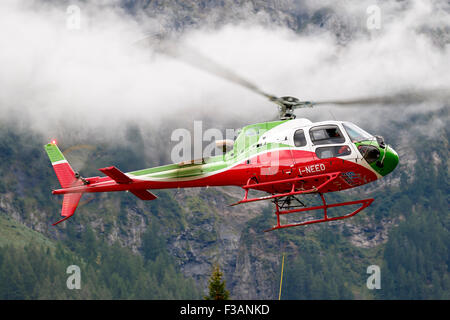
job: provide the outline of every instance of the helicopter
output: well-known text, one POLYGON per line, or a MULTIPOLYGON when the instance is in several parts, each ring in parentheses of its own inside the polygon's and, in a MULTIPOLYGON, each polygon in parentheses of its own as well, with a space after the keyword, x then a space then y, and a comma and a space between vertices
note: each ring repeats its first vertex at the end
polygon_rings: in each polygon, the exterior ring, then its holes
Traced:
MULTIPOLYGON (((442 96, 439 92, 420 91, 404 92, 381 96, 331 101, 303 101, 291 96, 278 97, 261 90, 252 83, 191 48, 180 48, 166 41, 156 47, 155 51, 180 60, 244 87, 266 98, 277 105, 279 113, 278 120, 248 125, 242 128, 235 140, 216 141, 216 145, 223 150, 223 154, 124 173, 113 165, 98 170, 106 176, 83 177, 73 169, 58 147, 55 140, 44 146, 62 188, 51 191, 55 195, 64 194, 61 214, 63 218, 52 225, 58 224, 73 216, 81 197, 86 193, 112 192, 127 191, 142 200, 149 201, 158 199, 152 190, 203 187, 233 186, 242 188, 244 194, 241 200, 231 205, 238 205, 259 201, 271 201, 275 206, 276 225, 266 231, 281 229, 350 218, 372 204, 374 198, 327 204, 324 194, 355 188, 383 178, 394 170, 399 162, 399 156, 392 146, 386 143, 382 136, 370 134, 352 122, 334 120, 314 122, 304 118, 296 118, 295 110, 328 104, 342 106, 376 105, 415 102, 442 96), (294 223, 281 223, 280 217, 289 214, 316 211, 323 211, 323 217, 294 223), (340 216, 329 216, 328 209, 339 207, 354 207, 358 209, 340 216), (319 195, 322 205, 307 207, 300 198, 319 195), (249 191, 265 192, 265 196, 250 196, 249 191)), ((138 45, 149 43, 147 37, 138 45)))

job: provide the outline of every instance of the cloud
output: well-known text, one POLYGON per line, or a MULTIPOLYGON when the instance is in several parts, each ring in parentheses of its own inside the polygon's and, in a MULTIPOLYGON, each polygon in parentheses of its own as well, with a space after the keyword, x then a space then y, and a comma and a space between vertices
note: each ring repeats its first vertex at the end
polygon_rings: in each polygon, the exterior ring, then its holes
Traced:
MULTIPOLYGON (((31 120, 31 129, 40 131, 48 138, 63 134, 82 135, 88 132, 96 132, 115 139, 127 122, 132 121, 143 128, 161 128, 167 141, 169 128, 191 127, 193 120, 208 119, 208 124, 219 128, 274 119, 277 108, 263 98, 235 85, 168 57, 160 56, 133 46, 134 42, 161 25, 159 19, 166 25, 171 18, 167 15, 151 18, 139 11, 133 17, 115 2, 79 3, 81 22, 79 31, 67 29, 67 20, 71 17, 65 5, 46 2, 2 1, 0 5, 0 35, 5 44, 0 52, 0 114, 3 120, 14 117, 31 120)), ((211 29, 210 24, 185 30, 179 39, 253 82, 266 91, 280 96, 290 95, 307 100, 346 98, 385 93, 397 90, 448 86, 450 76, 449 43, 436 43, 436 32, 449 29, 449 11, 444 1, 414 1, 403 4, 393 1, 379 2, 382 17, 380 30, 369 31, 363 26, 367 16, 366 3, 345 2, 335 5, 333 0, 319 7, 315 1, 308 1, 305 7, 311 15, 322 7, 330 7, 333 15, 340 17, 352 37, 343 45, 336 37, 335 23, 312 25, 299 33, 282 26, 257 23, 252 19, 236 21, 211 29)), ((398 113, 393 105, 392 111, 365 109, 326 108, 298 111, 298 115, 324 121, 333 117, 350 120, 373 129, 388 116, 399 117, 398 113)), ((434 107, 428 104, 416 107, 415 111, 434 107)))

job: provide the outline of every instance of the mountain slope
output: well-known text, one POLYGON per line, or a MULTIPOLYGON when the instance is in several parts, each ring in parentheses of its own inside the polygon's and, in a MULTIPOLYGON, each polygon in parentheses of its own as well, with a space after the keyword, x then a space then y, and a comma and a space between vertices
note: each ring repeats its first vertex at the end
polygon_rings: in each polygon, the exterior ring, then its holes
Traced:
MULTIPOLYGON (((90 279, 93 287, 100 286, 102 291, 92 290, 78 298, 106 298, 172 298, 201 297, 185 289, 195 286, 201 291, 206 290, 212 264, 220 263, 232 297, 238 299, 275 299, 278 293, 281 257, 285 253, 285 277, 283 297, 292 299, 385 298, 448 298, 449 257, 448 190, 448 128, 440 129, 439 138, 416 135, 403 145, 401 136, 396 134, 399 128, 406 128, 409 118, 392 128, 386 123, 386 139, 402 150, 399 157, 413 160, 400 162, 400 167, 386 180, 341 194, 328 195, 331 202, 372 196, 376 199, 373 205, 350 220, 268 233, 261 232, 276 222, 271 208, 261 203, 248 206, 227 207, 242 195, 238 188, 205 188, 174 191, 155 191, 159 198, 150 202, 143 202, 128 194, 108 194, 87 198, 72 219, 57 227, 51 226, 59 214, 60 200, 50 194, 51 187, 57 183, 42 147, 41 138, 3 126, 0 131, 2 152, 0 194, 1 227, 0 242, 4 245, 14 242, 16 249, 34 243, 41 246, 69 252, 73 259, 58 260, 61 268, 82 260, 88 270, 102 264, 90 279), (381 267, 383 285, 380 291, 371 291, 366 288, 367 266, 376 264, 381 267), (125 285, 132 274, 140 274, 147 279, 144 286, 125 285), (117 281, 111 281, 106 275, 114 275, 117 281)), ((142 159, 138 149, 114 145, 97 145, 93 164, 86 164, 85 172, 96 166, 123 163, 124 159, 142 159)), ((433 118, 415 114, 415 122, 429 123, 433 118)), ((65 270, 59 270, 60 275, 64 286, 65 270)), ((447 110, 434 116, 448 117, 447 110)))

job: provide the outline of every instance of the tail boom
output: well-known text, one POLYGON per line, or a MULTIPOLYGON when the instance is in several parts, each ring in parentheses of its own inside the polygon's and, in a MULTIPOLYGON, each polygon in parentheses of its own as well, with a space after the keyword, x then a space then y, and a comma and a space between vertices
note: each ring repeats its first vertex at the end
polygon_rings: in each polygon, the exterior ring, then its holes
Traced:
MULTIPOLYGON (((119 183, 106 177, 104 178, 100 178, 101 180, 97 182, 86 185, 83 184, 81 185, 68 188, 57 189, 52 191, 53 194, 60 194, 83 193, 90 193, 109 192, 130 191, 130 192, 142 190, 150 189, 148 182, 144 181, 139 181, 133 180, 133 182, 125 184, 119 183)), ((86 180, 90 181, 90 178, 86 178, 86 180)))
POLYGON ((54 141, 44 146, 62 189, 52 190, 52 194, 64 194, 61 212, 62 219, 52 225, 56 225, 68 219, 74 214, 77 207, 83 194, 87 193, 123 191, 129 191, 142 200, 153 200, 158 197, 147 190, 148 183, 141 181, 137 181, 132 179, 115 167, 110 167, 98 169, 108 177, 97 177, 82 178, 74 171, 54 141))

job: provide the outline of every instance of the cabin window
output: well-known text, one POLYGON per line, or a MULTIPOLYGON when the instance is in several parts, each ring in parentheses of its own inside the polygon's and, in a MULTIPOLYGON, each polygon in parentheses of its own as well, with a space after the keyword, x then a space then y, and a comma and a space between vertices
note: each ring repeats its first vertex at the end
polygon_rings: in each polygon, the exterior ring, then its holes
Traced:
POLYGON ((339 146, 320 147, 316 149, 316 154, 318 158, 323 159, 338 157, 346 156, 351 154, 351 150, 348 146, 344 145, 339 146))
POLYGON ((307 144, 304 132, 302 129, 298 129, 300 130, 296 130, 294 134, 294 143, 296 147, 302 147, 307 145, 307 144))
POLYGON ((378 148, 374 146, 370 145, 360 145, 359 144, 358 149, 363 157, 369 164, 374 162, 377 161, 380 155, 380 152, 378 148))
POLYGON ((324 125, 322 126, 318 126, 310 129, 310 136, 312 141, 314 145, 332 144, 345 143, 345 138, 342 134, 337 125, 324 125))

